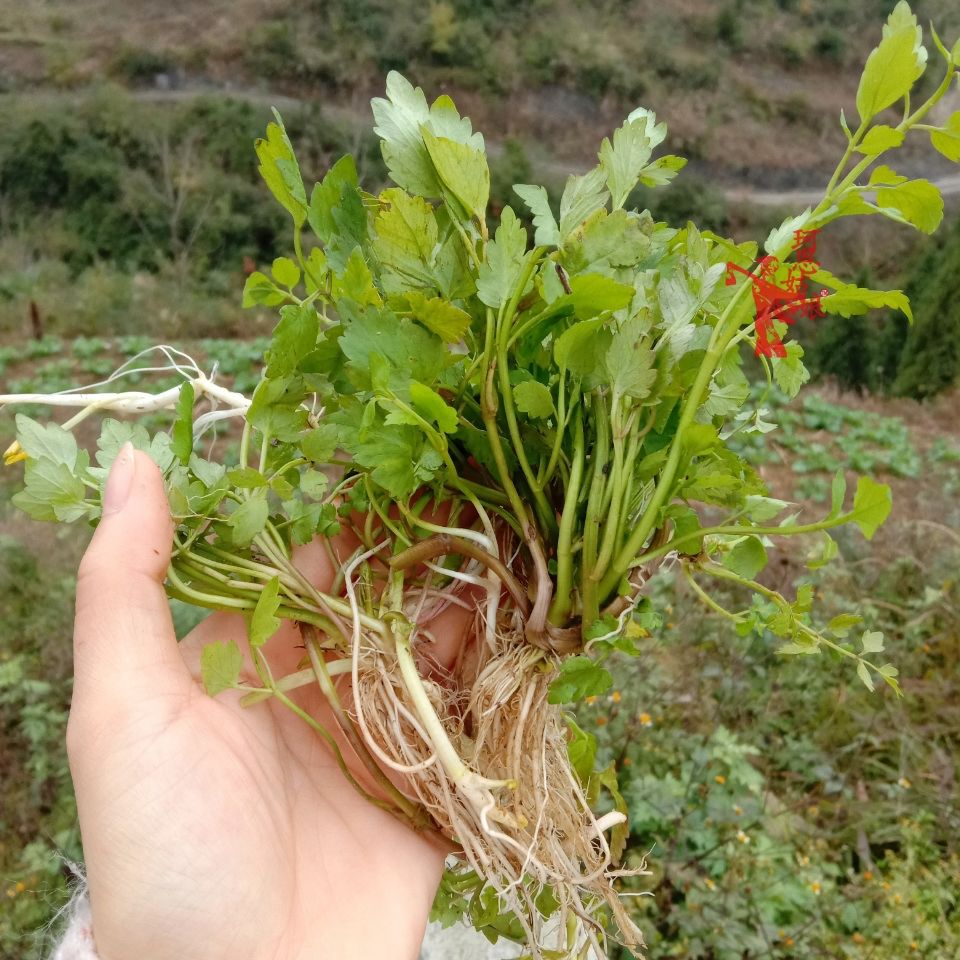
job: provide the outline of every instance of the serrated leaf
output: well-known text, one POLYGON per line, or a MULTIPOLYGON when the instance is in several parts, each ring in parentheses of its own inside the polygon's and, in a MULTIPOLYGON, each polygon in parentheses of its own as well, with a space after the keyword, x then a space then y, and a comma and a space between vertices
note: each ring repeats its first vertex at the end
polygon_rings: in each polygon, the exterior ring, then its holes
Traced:
POLYGON ((410 291, 405 295, 414 318, 447 343, 455 343, 462 340, 472 322, 469 314, 440 297, 429 297, 418 291, 410 291))
POLYGON ((204 646, 201 653, 201 676, 204 687, 209 696, 215 696, 224 690, 238 686, 243 660, 242 655, 235 641, 215 641, 204 646))
POLYGON ((862 121, 866 121, 904 97, 924 71, 928 53, 922 45, 922 31, 905 0, 900 0, 884 25, 881 42, 870 54, 860 81, 856 98, 857 109, 862 121))
POLYGON ((557 338, 554 345, 554 358, 560 370, 581 378, 590 384, 602 378, 605 373, 605 358, 612 336, 608 330, 604 329, 605 319, 599 317, 576 323, 557 338))
POLYGON ((486 158, 482 151, 446 138, 434 135, 424 124, 421 131, 427 151, 441 182, 463 206, 469 214, 479 220, 484 220, 490 189, 490 174, 486 158))
POLYGON ((882 652, 884 648, 884 636, 882 632, 876 631, 865 631, 861 637, 862 653, 867 654, 871 653, 882 652))
POLYGON ((349 299, 361 306, 370 305, 378 307, 382 305, 382 299, 376 286, 370 269, 359 247, 355 247, 346 262, 344 270, 334 278, 333 289, 334 300, 349 299))
POLYGON ((255 141, 255 150, 260 163, 258 170, 269 188, 279 202, 290 213, 298 227, 303 225, 307 216, 307 201, 302 178, 293 149, 279 114, 274 110, 276 122, 268 124, 266 138, 255 141))
POLYGON ((396 71, 389 71, 386 80, 386 98, 373 98, 371 105, 375 121, 374 131, 380 137, 383 156, 391 179, 401 188, 423 196, 436 196, 440 193, 435 171, 423 141, 420 127, 429 121, 430 113, 422 88, 415 87, 396 71))
POLYGON ((288 294, 277 288, 273 282, 261 272, 255 270, 247 278, 244 285, 242 304, 244 308, 258 305, 269 306, 279 305, 289 299, 288 294))
POLYGON ((81 479, 73 473, 74 467, 61 462, 56 462, 46 457, 31 458, 26 461, 24 475, 25 487, 11 498, 13 504, 35 519, 46 521, 72 522, 83 517, 94 515, 97 508, 84 502, 86 489, 81 479))
POLYGON ((588 319, 602 313, 622 309, 630 305, 635 294, 635 290, 631 285, 618 282, 612 278, 592 273, 584 273, 571 278, 569 282, 571 290, 569 297, 576 316, 581 319, 588 319))
POLYGON ((952 162, 960 162, 960 111, 952 114, 942 129, 931 131, 930 136, 932 145, 944 156, 952 162))
POLYGON ((723 566, 727 569, 741 577, 752 580, 767 565, 767 553, 761 541, 756 537, 748 536, 739 543, 724 557, 723 566))
POLYGON ((299 283, 301 273, 299 267, 292 259, 285 257, 279 257, 274 260, 271 268, 271 272, 275 281, 283 286, 294 287, 299 283))
POLYGON ((841 614, 831 619, 827 625, 828 630, 838 637, 845 638, 848 634, 851 627, 860 623, 864 620, 861 616, 853 614, 841 614))
POLYGON ((269 510, 266 495, 258 491, 241 503, 229 516, 227 523, 232 530, 233 541, 239 546, 247 546, 265 527, 269 510))
POLYGON ((916 179, 876 189, 877 204, 881 213, 891 218, 910 224, 925 233, 932 234, 941 223, 943 216, 943 198, 938 188, 926 179, 916 179))
POLYGON ((250 467, 231 469, 226 475, 228 481, 235 487, 241 489, 254 489, 267 486, 267 478, 259 471, 250 467))
POLYGON ((414 381, 408 386, 412 403, 417 410, 425 419, 436 424, 444 433, 451 434, 457 432, 458 418, 456 411, 445 403, 442 397, 426 385, 414 381))
POLYGON ((889 515, 892 505, 891 488, 885 484, 880 484, 865 476, 861 476, 858 481, 853 507, 850 518, 859 528, 866 539, 870 540, 889 515))
POLYGON ((303 437, 300 442, 301 450, 306 458, 316 463, 326 463, 333 457, 338 445, 338 429, 334 424, 322 423, 303 437))
POLYGON ((875 692, 875 687, 873 679, 867 666, 861 659, 857 666, 857 673, 860 679, 870 692, 875 692))
POLYGON ((22 414, 17 414, 15 418, 17 440, 28 457, 37 460, 43 457, 56 464, 65 464, 71 471, 77 462, 78 446, 73 434, 56 423, 50 422, 42 424, 22 414))
POLYGON ((264 585, 248 624, 248 634, 250 646, 255 649, 263 646, 278 630, 282 622, 276 615, 280 603, 279 596, 279 576, 274 576, 264 585))
POLYGON ((786 251, 791 248, 794 240, 794 231, 803 229, 810 220, 812 210, 808 207, 804 212, 791 217, 787 217, 779 226, 771 231, 764 243, 764 250, 771 255, 783 257, 786 251))
POLYGON ((425 200, 396 189, 388 189, 380 195, 384 205, 378 213, 374 223, 375 237, 372 248, 381 263, 395 271, 400 277, 415 286, 434 287, 435 281, 432 265, 434 253, 438 239, 438 226, 433 209, 425 200))
POLYGON ((560 231, 556 220, 549 204, 549 200, 546 189, 542 186, 523 184, 516 184, 513 188, 515 193, 524 201, 531 213, 535 230, 534 242, 539 246, 560 246, 560 231))
POLYGON ((288 305, 281 308, 279 321, 273 332, 271 342, 265 354, 266 369, 265 374, 268 378, 273 379, 289 376, 297 369, 301 361, 316 347, 319 330, 319 317, 314 307, 308 303, 304 305, 288 305))
POLYGON ((610 378, 611 387, 615 393, 641 401, 648 396, 657 377, 657 372, 654 367, 655 355, 648 341, 642 334, 642 324, 635 320, 624 324, 613 336, 610 346, 606 352, 605 365, 610 378))
POLYGON ((176 419, 172 429, 172 437, 171 448, 175 456, 184 464, 189 464, 193 446, 193 410, 195 395, 193 384, 186 381, 181 387, 175 410, 176 419))
POLYGON ((602 142, 599 154, 600 165, 606 176, 607 185, 611 194, 613 211, 621 208, 639 180, 641 172, 647 163, 654 147, 653 141, 648 131, 656 122, 652 113, 627 122, 614 132, 612 140, 605 138, 602 142))
POLYGON ((644 186, 655 188, 670 183, 687 164, 687 158, 674 155, 664 155, 645 166, 640 174, 639 180, 644 186))
POLYGON ((578 227, 592 214, 605 207, 609 196, 606 184, 606 174, 602 168, 598 167, 582 175, 571 175, 567 179, 560 203, 559 233, 561 241, 565 241, 569 234, 578 227))
POLYGON ((337 221, 337 212, 344 200, 345 188, 358 188, 358 177, 354 159, 350 156, 343 156, 327 172, 320 183, 315 185, 311 194, 309 212, 310 227, 322 242, 329 246, 341 231, 340 225, 337 221))
POLYGON ((774 378, 782 391, 791 399, 797 396, 802 385, 810 380, 810 374, 802 359, 804 352, 802 347, 794 341, 785 345, 786 356, 770 358, 774 378))
POLYGON ((587 696, 600 695, 612 686, 613 680, 610 672, 584 655, 566 658, 561 665, 559 673, 549 687, 548 702, 552 704, 568 703, 580 700, 587 696))
POLYGON ((527 242, 527 234, 510 206, 505 206, 501 214, 500 224, 493 239, 487 244, 484 261, 479 267, 477 283, 477 295, 484 304, 496 308, 510 298, 524 268, 527 242))
POLYGON ((514 401, 518 410, 536 419, 546 419, 554 413, 553 399, 550 390, 543 384, 535 380, 528 380, 517 384, 513 388, 514 401))
POLYGON ((890 307, 900 310, 912 324, 913 318, 908 297, 900 290, 876 290, 861 288, 851 284, 844 284, 833 293, 820 299, 820 306, 827 313, 847 317, 864 314, 871 309, 882 307, 890 307))
POLYGON ((857 152, 867 155, 876 155, 901 145, 904 139, 904 133, 887 125, 878 125, 871 128, 856 148, 857 152))

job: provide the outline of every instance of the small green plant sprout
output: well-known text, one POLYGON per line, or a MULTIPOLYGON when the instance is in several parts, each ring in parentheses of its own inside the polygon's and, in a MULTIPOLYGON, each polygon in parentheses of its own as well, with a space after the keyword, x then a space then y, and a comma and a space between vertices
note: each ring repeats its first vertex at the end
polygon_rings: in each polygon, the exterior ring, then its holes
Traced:
MULTIPOLYGON (((604 661, 615 650, 636 655, 635 637, 656 622, 643 588, 652 569, 667 559, 709 607, 743 630, 773 636, 784 655, 805 656, 827 648, 850 663, 865 684, 897 686, 896 669, 882 660, 883 636, 858 632, 856 614, 815 625, 810 587, 786 597, 758 579, 779 538, 814 538, 816 567, 837 554, 830 530, 851 523, 870 539, 892 509, 889 487, 862 476, 849 498, 843 471, 836 473, 829 513, 803 522, 769 494, 755 468, 729 448, 729 438, 773 429, 751 409, 740 357, 755 337, 751 282, 721 283, 729 260, 752 272, 761 248, 688 225, 675 229, 625 205, 636 185, 665 186, 685 164, 678 156, 653 156, 667 132, 651 111, 639 107, 601 146, 596 167, 567 179, 557 210, 541 185, 519 184, 495 227, 487 222, 489 175, 483 138, 445 95, 432 102, 395 72, 372 111, 393 186, 374 196, 361 189, 353 159, 344 156, 309 190, 279 115, 255 146, 263 179, 292 221, 292 250, 246 282, 244 303, 280 309, 260 381, 249 399, 222 389, 180 354, 164 351, 183 386, 159 395, 98 392, 0 397, 0 402, 73 406, 80 411, 62 426, 20 416, 8 461, 26 460, 17 505, 37 520, 97 522, 105 473, 124 441, 150 453, 164 473, 176 527, 168 595, 199 606, 245 612, 260 686, 240 682, 240 650, 231 642, 206 649, 202 667, 209 692, 240 687, 251 710, 270 700, 299 710, 287 694, 305 684, 319 684, 348 740, 384 789, 382 803, 416 829, 436 829, 456 843, 460 861, 446 873, 435 907, 438 918, 465 917, 490 936, 525 942, 532 958, 602 956, 609 936, 641 955, 642 935, 613 887, 629 827, 613 769, 595 770, 593 739, 568 719, 569 704, 611 687, 604 661), (429 619, 450 604, 468 605, 477 625, 469 654, 443 679, 426 668, 429 619), (330 591, 319 591, 291 559, 294 547, 342 531, 357 545, 330 591), (297 673, 275 677, 262 648, 282 617, 299 623, 307 653, 297 673), (133 413, 172 409, 172 430, 153 434, 129 419, 104 418, 93 460, 70 429, 89 413, 133 413), (214 423, 233 418, 242 429, 237 463, 224 463, 198 441, 214 423), (732 581, 756 598, 746 610, 727 611, 708 592, 715 580, 732 581), (405 772, 405 788, 395 787, 383 770, 405 772)), ((949 50, 933 35, 943 77, 927 100, 913 105, 912 92, 929 65, 921 29, 905 1, 893 10, 859 83, 855 130, 841 117, 848 145, 819 203, 785 220, 762 244, 766 254, 787 260, 796 231, 820 229, 844 216, 877 215, 932 233, 942 218, 942 199, 931 182, 898 175, 887 160, 907 138, 921 135, 952 160, 960 158, 958 115, 939 128, 923 122, 957 77, 960 43, 949 50)), ((850 315, 881 305, 910 311, 902 292, 861 289, 819 268, 813 276, 825 313, 850 315)), ((801 345, 788 341, 785 357, 763 358, 768 377, 792 397, 807 379, 801 345)))

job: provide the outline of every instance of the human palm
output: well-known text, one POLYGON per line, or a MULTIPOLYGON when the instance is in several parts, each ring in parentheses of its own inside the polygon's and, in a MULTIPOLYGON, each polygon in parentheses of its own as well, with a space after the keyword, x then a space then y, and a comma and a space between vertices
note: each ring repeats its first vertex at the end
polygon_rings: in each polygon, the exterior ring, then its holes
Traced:
MULTIPOLYGON (((108 482, 104 518, 80 568, 75 638, 75 690, 68 731, 68 749, 76 790, 97 947, 101 960, 212 960, 242 956, 251 960, 312 960, 378 957, 415 958, 443 864, 443 848, 360 796, 341 773, 330 751, 302 719, 274 700, 243 709, 235 690, 210 699, 200 686, 200 650, 210 641, 233 639, 244 649, 245 625, 239 616, 214 613, 177 646, 162 583, 169 559, 170 521, 158 471, 144 455, 123 452, 108 482)), ((263 650, 277 676, 295 670, 303 651, 296 627, 286 623, 263 650)), ((336 727, 318 690, 300 689, 290 698, 332 730, 336 727)), ((297 562, 323 587, 333 576, 322 550, 307 551, 297 562)), ((354 774, 372 793, 376 790, 347 746, 341 745, 354 774)), ((444 632, 456 642, 467 625, 451 618, 444 632)), ((247 674, 255 676, 245 650, 247 674)))

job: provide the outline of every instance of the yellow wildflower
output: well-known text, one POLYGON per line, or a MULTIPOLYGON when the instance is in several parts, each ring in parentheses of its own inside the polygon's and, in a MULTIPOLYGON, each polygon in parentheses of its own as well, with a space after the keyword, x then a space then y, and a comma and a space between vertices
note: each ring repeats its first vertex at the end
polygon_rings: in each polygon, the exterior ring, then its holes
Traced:
POLYGON ((617 704, 621 702, 622 697, 620 691, 615 690, 610 694, 610 699, 613 703, 617 704))
POLYGON ((590 695, 585 698, 585 703, 588 705, 592 705, 596 703, 599 697, 595 695, 590 695))
POLYGON ((716 890, 716 884, 713 879, 709 877, 705 879, 705 884, 709 890, 716 890))
POLYGON ((604 716, 598 716, 595 721, 598 726, 605 726, 608 722, 608 718, 604 716))
POLYGON ((650 714, 646 712, 641 712, 638 717, 640 724, 645 727, 650 727, 653 723, 652 718, 650 714))
POLYGON ((734 805, 733 809, 736 816, 740 816, 744 813, 743 808, 739 805, 734 805))
POLYGON ((726 783, 726 779, 724 775, 719 774, 714 777, 715 782, 720 785, 724 785, 726 783))
POLYGON ((751 841, 749 837, 742 829, 738 831, 737 836, 738 841, 743 844, 747 844, 751 841))
POLYGON ((855 932, 852 936, 853 942, 857 944, 862 944, 866 942, 866 938, 859 932, 855 932))
POLYGON ((912 786, 911 782, 908 778, 904 777, 900 777, 897 782, 900 787, 904 789, 908 789, 912 786))
POLYGON ((822 887, 819 881, 814 881, 809 885, 811 890, 815 895, 819 896, 822 890, 822 887))
POLYGON ((3 453, 4 466, 10 466, 16 463, 27 459, 27 455, 21 446, 19 442, 15 440, 3 453))

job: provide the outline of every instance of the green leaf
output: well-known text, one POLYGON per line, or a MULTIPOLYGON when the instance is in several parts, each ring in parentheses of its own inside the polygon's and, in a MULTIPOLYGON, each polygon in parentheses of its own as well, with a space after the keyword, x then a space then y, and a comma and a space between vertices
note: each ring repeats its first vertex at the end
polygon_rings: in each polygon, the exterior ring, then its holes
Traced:
POLYGON ((465 144, 432 134, 426 125, 421 125, 421 131, 427 151, 441 182, 462 205, 470 215, 480 221, 484 220, 490 189, 490 174, 486 158, 483 152, 465 144))
POLYGON ((17 440, 25 453, 34 460, 45 458, 56 464, 63 464, 72 470, 76 464, 78 452, 77 442, 73 434, 56 423, 50 422, 42 424, 22 414, 17 414, 15 418, 17 440))
POLYGON ((808 207, 804 212, 785 219, 780 226, 771 231, 764 243, 764 249, 768 254, 783 257, 785 253, 785 248, 790 249, 794 240, 794 231, 803 229, 810 220, 812 210, 808 207))
POLYGON ((457 432, 458 418, 456 411, 445 403, 442 397, 429 387, 413 380, 409 387, 410 396, 412 404, 425 419, 436 424, 444 433, 451 434, 457 432))
POLYGON ((181 387, 175 410, 176 418, 172 430, 172 441, 171 448, 176 457, 184 464, 189 464, 193 446, 193 410, 195 395, 194 386, 189 382, 185 382, 181 387))
POLYGON ((882 652, 884 648, 884 636, 882 632, 876 631, 865 631, 861 637, 862 653, 865 654, 882 652))
POLYGON ((569 297, 574 309, 575 315, 580 319, 588 319, 608 311, 615 311, 630 306, 636 291, 632 285, 621 283, 608 277, 593 273, 585 273, 570 278, 569 282, 571 290, 569 297))
POLYGON ((836 472, 832 480, 831 487, 831 510, 829 516, 831 519, 839 516, 842 510, 846 492, 846 480, 844 470, 841 466, 836 472))
POLYGON ((931 131, 930 135, 932 145, 951 162, 960 162, 960 111, 952 114, 942 129, 931 131))
POLYGON ((772 368, 775 380, 782 391, 791 399, 796 397, 802 385, 809 381, 811 375, 802 360, 804 352, 802 347, 794 341, 785 345, 786 357, 775 357, 771 359, 772 368))
POLYGON ((908 298, 901 290, 873 290, 849 284, 843 284, 832 294, 821 299, 819 304, 826 313, 847 317, 864 314, 871 309, 882 307, 890 307, 900 310, 912 324, 913 317, 908 298))
POLYGON ((887 125, 878 125, 871 128, 856 149, 857 152, 867 155, 877 155, 893 148, 899 147, 904 139, 904 133, 887 125))
POLYGON ((877 483, 868 477, 862 476, 858 481, 853 507, 850 518, 859 528, 866 539, 870 540, 889 515, 892 505, 891 491, 889 485, 877 483))
POLYGON ((893 219, 910 224, 925 233, 932 234, 937 228, 943 219, 943 198, 938 188, 927 180, 918 179, 899 183, 894 186, 878 188, 876 192, 877 202, 881 213, 893 219))
POLYGON ((255 150, 260 163, 258 170, 269 188, 279 202, 290 213, 298 227, 302 226, 307 216, 307 201, 301 173, 291 144, 279 114, 274 110, 276 122, 268 124, 266 138, 255 141, 255 150))
POLYGON ((605 318, 597 317, 576 323, 557 338, 554 345, 554 358, 561 371, 591 382, 603 377, 605 373, 605 358, 612 336, 608 329, 604 329, 605 318))
POLYGON ((358 177, 354 159, 350 156, 343 156, 327 172, 320 183, 315 185, 310 198, 309 219, 310 227, 319 239, 329 246, 342 230, 338 215, 345 201, 345 197, 358 189, 358 177))
POLYGON ((303 437, 300 443, 301 451, 305 457, 315 463, 324 463, 331 460, 337 448, 338 442, 338 428, 332 423, 321 423, 318 427, 303 437))
POLYGON ((866 663, 860 660, 857 666, 857 673, 860 679, 870 692, 875 692, 875 687, 874 682, 866 663))
POLYGON ((275 576, 264 585, 248 624, 248 634, 250 646, 255 649, 263 646, 278 630, 282 621, 276 615, 280 604, 279 593, 279 576, 275 576))
POLYGON ((654 188, 668 184, 676 177, 677 173, 687 165, 687 159, 676 155, 664 155, 643 168, 640 174, 639 181, 645 186, 654 188))
POLYGON ((493 239, 487 244, 484 262, 478 267, 477 294, 483 304, 496 308, 509 299, 513 293, 525 264, 525 255, 527 243, 527 234, 510 206, 505 206, 501 214, 500 224, 493 239))
MULTIPOLYGON (((37 459, 31 458, 26 461, 24 475, 25 487, 11 498, 14 504, 34 519, 48 521, 70 522, 96 514, 96 507, 83 501, 87 491, 81 479, 73 473, 74 467, 62 462, 56 462, 44 456, 37 459)), ((78 460, 86 456, 82 454, 78 460)))
POLYGON ((201 675, 204 688, 209 696, 214 696, 225 690, 234 688, 238 685, 243 661, 242 655, 235 641, 215 641, 204 646, 201 653, 201 675))
POLYGON ((569 760, 582 785, 586 786, 593 772, 596 759, 597 747, 596 737, 580 728, 570 716, 566 720, 570 733, 567 746, 569 760))
POLYGON ((284 286, 292 288, 298 284, 300 279, 300 269, 294 261, 286 257, 278 257, 273 261, 271 272, 275 281, 284 286))
POLYGON ((378 425, 369 431, 367 435, 355 444, 355 459, 358 464, 370 470, 372 478, 391 496, 397 499, 407 498, 419 485, 431 482, 444 465, 441 455, 427 445, 420 427, 378 425))
POLYGON ((265 493, 257 492, 238 506, 228 518, 227 523, 232 529, 232 536, 234 543, 238 546, 248 546, 256 536, 264 530, 268 516, 268 505, 265 493))
POLYGON ((806 565, 810 570, 820 569, 836 558, 839 549, 837 543, 824 531, 820 531, 821 545, 819 552, 811 556, 807 561, 806 565))
POLYGON ((605 669, 587 657, 580 655, 564 659, 557 676, 549 687, 548 702, 554 704, 574 702, 588 696, 599 695, 609 689, 613 682, 611 674, 605 669))
POLYGON ((414 318, 447 343, 455 343, 463 339, 471 323, 471 318, 469 314, 440 297, 428 297, 420 291, 409 291, 405 296, 414 318))
POLYGON ((135 449, 145 452, 152 458, 162 472, 166 472, 175 459, 171 446, 171 438, 167 433, 159 432, 152 439, 144 426, 140 424, 108 418, 103 421, 100 436, 97 442, 98 447, 97 462, 102 468, 110 468, 122 446, 127 442, 131 442, 135 449))
POLYGON ((535 229, 534 243, 539 246, 560 246, 560 231, 553 213, 550 208, 548 195, 545 187, 541 186, 522 184, 516 184, 513 188, 515 193, 523 200, 531 212, 535 229))
POLYGON ((615 393, 641 400, 649 396, 651 389, 657 378, 657 372, 654 367, 655 355, 648 341, 642 334, 643 323, 637 318, 633 318, 614 333, 610 346, 606 352, 605 363, 610 379, 610 385, 615 393))
POLYGON ((360 306, 369 305, 378 307, 382 305, 382 299, 376 286, 370 269, 359 247, 355 247, 347 260, 344 270, 334 278, 333 296, 336 301, 346 298, 352 300, 360 306))
POLYGON ((319 330, 319 317, 314 307, 308 303, 304 305, 289 305, 281 308, 279 321, 273 332, 270 345, 265 354, 266 369, 265 374, 270 380, 288 376, 296 370, 303 359, 316 347, 319 330))
POLYGON ((630 193, 637 184, 655 146, 662 141, 666 131, 663 123, 657 128, 655 114, 644 109, 639 115, 632 114, 633 119, 628 119, 613 135, 612 141, 606 138, 602 142, 599 155, 600 165, 606 176, 607 183, 612 199, 612 209, 616 210, 622 207, 630 193))
POLYGON ((881 42, 870 54, 859 84, 856 100, 857 109, 862 121, 866 121, 904 97, 924 71, 928 53, 922 45, 922 31, 905 0, 900 0, 889 17, 884 27, 881 42))
POLYGON ((536 419, 545 419, 554 414, 554 406, 551 391, 542 383, 535 380, 528 380, 517 384, 513 388, 514 401, 518 410, 536 419))
POLYGON ((425 200, 396 189, 388 189, 381 194, 382 207, 374 222, 375 237, 372 248, 383 265, 394 271, 407 286, 432 287, 436 285, 433 268, 433 258, 438 239, 438 227, 433 208, 425 200))
POLYGON ((737 575, 746 579, 753 579, 767 565, 767 554, 762 542, 756 537, 750 536, 745 538, 732 549, 723 560, 723 566, 737 575))
POLYGON ((250 467, 229 470, 226 475, 228 481, 235 487, 241 489, 254 489, 267 486, 267 478, 259 471, 250 467))
POLYGON ((828 630, 838 637, 844 638, 848 635, 850 627, 857 625, 864 620, 861 616, 854 614, 841 614, 831 619, 827 625, 828 630))
POLYGON ((289 300, 289 294, 277 288, 275 284, 261 272, 255 270, 246 279, 243 292, 242 304, 244 308, 258 305, 269 306, 274 306, 289 300))
POLYGON ((600 166, 583 175, 572 175, 568 177, 560 202, 559 232, 561 241, 565 241, 569 234, 578 227, 593 213, 605 207, 609 194, 606 185, 606 173, 600 166))

